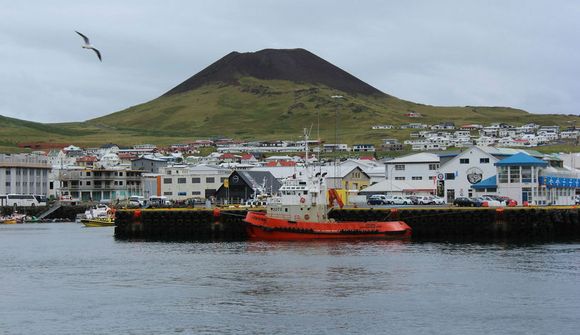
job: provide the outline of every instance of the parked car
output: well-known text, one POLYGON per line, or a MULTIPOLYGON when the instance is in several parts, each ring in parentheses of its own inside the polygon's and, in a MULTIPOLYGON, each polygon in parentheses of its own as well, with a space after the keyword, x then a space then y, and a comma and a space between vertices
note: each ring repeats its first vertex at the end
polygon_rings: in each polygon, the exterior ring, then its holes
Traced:
POLYGON ((512 199, 506 196, 498 196, 500 200, 504 202, 506 206, 507 205, 512 206, 517 206, 518 204, 518 202, 514 199, 512 199))
POLYGON ((419 204, 418 199, 420 197, 416 196, 407 196, 408 199, 411 200, 411 201, 413 205, 417 205, 419 204))
POLYGON ((433 204, 438 205, 442 205, 446 204, 446 202, 444 198, 436 197, 438 196, 434 196, 432 197, 433 203, 433 204))
POLYGON ((193 207, 202 206, 205 204, 205 200, 199 197, 192 197, 194 198, 189 198, 184 201, 184 205, 193 207))
POLYGON ((419 196, 417 200, 419 205, 427 205, 434 204, 434 201, 432 196, 419 196))
POLYGON ((149 199, 149 203, 151 207, 168 207, 172 205, 172 202, 165 196, 151 196, 149 199))
POLYGON ((482 203, 478 198, 459 197, 454 200, 453 204, 454 206, 463 207, 481 207, 482 203))
POLYGON ((383 205, 388 204, 387 196, 380 194, 374 194, 376 195, 371 195, 367 200, 367 204, 370 205, 383 205))
POLYGON ((574 201, 575 205, 580 205, 580 195, 578 195, 574 197, 574 201))
POLYGON ((413 202, 409 199, 402 196, 395 195, 390 198, 390 204, 401 205, 411 205, 412 203, 413 202))
POLYGON ((494 199, 488 196, 483 196, 478 198, 478 199, 482 204, 482 206, 493 207, 498 207, 505 206, 505 203, 494 199))
POLYGON ((131 196, 129 199, 129 206, 132 207, 141 207, 145 206, 146 202, 145 198, 142 196, 131 196))

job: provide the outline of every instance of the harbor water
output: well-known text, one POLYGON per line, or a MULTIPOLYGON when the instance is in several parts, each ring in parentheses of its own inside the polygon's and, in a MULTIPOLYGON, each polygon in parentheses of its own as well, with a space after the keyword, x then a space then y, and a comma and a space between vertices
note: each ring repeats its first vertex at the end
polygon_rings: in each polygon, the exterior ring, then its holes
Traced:
POLYGON ((461 243, 402 241, 243 242, 189 242, 185 243, 126 241, 115 240, 113 227, 86 228, 74 223, 0 225, 0 334, 353 334, 577 334, 580 327, 580 242, 522 243, 461 243))

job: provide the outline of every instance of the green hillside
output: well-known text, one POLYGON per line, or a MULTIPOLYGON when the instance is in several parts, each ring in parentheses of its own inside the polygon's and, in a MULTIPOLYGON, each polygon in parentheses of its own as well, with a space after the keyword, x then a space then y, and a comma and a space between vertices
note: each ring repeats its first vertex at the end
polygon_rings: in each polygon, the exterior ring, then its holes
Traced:
POLYGON ((501 107, 438 107, 413 103, 388 96, 369 96, 346 93, 320 85, 294 83, 280 80, 260 80, 253 78, 240 78, 239 85, 210 84, 184 93, 166 96, 102 117, 79 123, 43 124, 0 117, 0 151, 14 151, 18 143, 39 141, 46 142, 71 143, 88 146, 112 142, 124 145, 151 143, 162 145, 202 138, 223 136, 243 140, 296 139, 301 135, 303 127, 313 127, 313 135, 319 123, 321 138, 330 143, 335 142, 336 133, 340 142, 353 143, 380 143, 381 139, 390 137, 407 139, 411 130, 371 130, 371 125, 417 122, 430 124, 447 121, 458 124, 503 122, 517 124, 532 122, 545 125, 557 124, 565 127, 578 118, 573 116, 531 114, 517 109, 501 107), (411 111, 421 113, 423 118, 409 118, 403 115, 411 111), (342 95, 343 99, 332 99, 332 95, 342 95))
POLYGON ((370 96, 350 94, 319 85, 295 83, 277 80, 260 80, 248 77, 239 79, 240 85, 208 85, 184 93, 162 97, 134 107, 86 122, 92 125, 115 131, 151 132, 153 128, 160 134, 171 134, 175 136, 203 137, 224 136, 239 139, 292 139, 300 136, 302 128, 311 126, 316 129, 320 118, 320 135, 328 142, 334 142, 336 128, 341 142, 363 142, 378 143, 384 137, 408 138, 409 130, 371 130, 372 124, 398 124, 418 122, 431 124, 446 121, 454 122, 458 125, 469 123, 489 124, 490 122, 556 124, 564 126, 574 117, 530 114, 522 110, 500 107, 437 107, 413 103, 388 96, 370 96), (404 115, 409 112, 422 113, 423 118, 409 118, 404 115), (332 95, 342 95, 343 99, 332 99, 332 95))
POLYGON ((328 143, 366 143, 379 144, 383 138, 409 139, 410 130, 371 130, 372 125, 385 124, 399 125, 412 122, 431 124, 450 121, 458 125, 470 123, 489 124, 493 122, 503 122, 516 125, 532 122, 544 125, 559 125, 565 127, 578 120, 576 116, 530 114, 522 110, 503 107, 437 107, 405 101, 384 93, 325 60, 303 49, 266 49, 255 52, 231 52, 154 100, 105 116, 79 123, 43 124, 0 117, 0 151, 17 151, 23 142, 64 143, 85 146, 95 146, 112 142, 121 145, 148 143, 164 145, 211 137, 226 137, 242 140, 296 140, 301 136, 303 127, 312 127, 314 137, 320 128, 320 138, 328 143), (410 112, 420 113, 422 118, 410 118, 404 115, 410 112))

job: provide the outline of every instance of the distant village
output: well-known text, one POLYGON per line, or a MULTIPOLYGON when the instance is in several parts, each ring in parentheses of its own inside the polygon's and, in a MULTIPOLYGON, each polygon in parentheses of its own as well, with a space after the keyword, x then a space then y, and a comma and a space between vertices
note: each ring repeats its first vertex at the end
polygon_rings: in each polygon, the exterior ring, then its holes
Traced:
MULTIPOLYGON (((400 142, 386 138, 379 151, 401 151, 404 144, 419 152, 393 158, 377 159, 372 153, 377 150, 372 144, 332 144, 308 141, 312 160, 324 174, 329 187, 344 190, 343 196, 353 204, 372 194, 386 194, 408 196, 437 195, 450 204, 457 198, 485 195, 506 195, 522 204, 573 204, 580 193, 580 153, 543 154, 529 148, 563 139, 578 140, 580 131, 576 129, 561 130, 558 126, 540 126, 532 123, 517 127, 501 123, 485 126, 472 124, 457 127, 451 123, 432 125, 410 123, 399 127, 418 130, 410 134, 413 139, 400 142), (363 152, 358 158, 324 161, 322 152, 363 152), (455 147, 456 151, 440 151, 450 147, 455 147)), ((135 196, 147 199, 154 196, 166 198, 170 202, 233 204, 245 203, 276 192, 282 180, 301 172, 304 167, 305 141, 261 141, 243 142, 230 139, 198 139, 185 144, 175 144, 162 148, 149 144, 136 145, 129 148, 108 144, 93 148, 83 148, 72 145, 42 149, 42 144, 29 144, 32 153, 0 154, 0 194, 40 194, 56 200, 73 202, 104 201, 125 201, 135 196), (211 152, 202 156, 201 151, 211 152)), ((394 128, 389 125, 376 125, 372 130, 394 128)))
MULTIPOLYGON (((441 150, 446 150, 450 147, 462 148, 474 145, 483 146, 513 147, 522 148, 536 147, 542 145, 558 143, 560 141, 568 141, 577 142, 580 137, 580 130, 573 126, 563 130, 558 126, 541 126, 533 123, 517 126, 504 123, 493 123, 487 126, 476 124, 469 124, 457 126, 452 122, 446 122, 430 125, 420 123, 410 123, 399 126, 398 129, 410 129, 414 130, 410 135, 410 139, 401 143, 396 139, 384 139, 381 150, 386 151, 403 150, 403 144, 410 146, 412 151, 441 150)), ((392 125, 376 125, 371 127, 372 130, 391 129, 397 129, 392 125)))

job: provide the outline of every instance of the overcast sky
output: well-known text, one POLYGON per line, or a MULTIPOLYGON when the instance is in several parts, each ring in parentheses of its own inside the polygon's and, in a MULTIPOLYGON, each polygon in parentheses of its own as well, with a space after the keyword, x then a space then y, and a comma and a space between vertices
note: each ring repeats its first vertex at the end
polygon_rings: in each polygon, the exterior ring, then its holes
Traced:
POLYGON ((403 99, 431 105, 471 105, 510 106, 536 113, 580 114, 580 1, 440 1, 318 1, 312 0, 166 1, 29 1, 0 0, 0 115, 41 122, 81 121, 108 114, 156 98, 231 51, 247 52, 270 48, 305 48, 380 90, 403 99), (81 48, 81 39, 74 30, 85 33, 104 56, 101 64, 93 52, 81 48))

